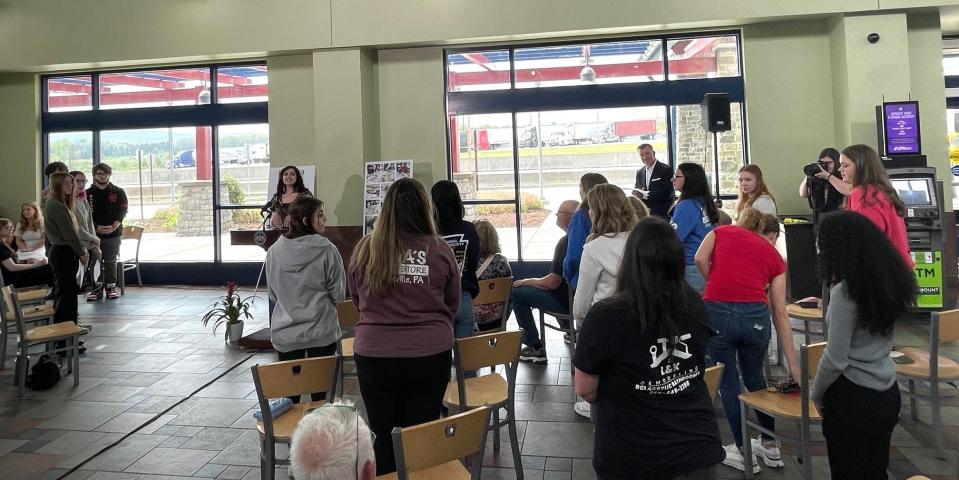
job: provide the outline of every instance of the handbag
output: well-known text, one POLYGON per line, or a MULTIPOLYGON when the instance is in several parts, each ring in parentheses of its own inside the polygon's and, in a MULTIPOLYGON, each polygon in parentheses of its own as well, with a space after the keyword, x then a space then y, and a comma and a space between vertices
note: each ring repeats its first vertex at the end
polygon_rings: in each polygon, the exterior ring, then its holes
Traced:
POLYGON ((40 357, 37 363, 30 369, 31 373, 26 380, 26 384, 31 390, 38 391, 48 390, 54 387, 61 379, 60 364, 49 355, 44 354, 40 357))

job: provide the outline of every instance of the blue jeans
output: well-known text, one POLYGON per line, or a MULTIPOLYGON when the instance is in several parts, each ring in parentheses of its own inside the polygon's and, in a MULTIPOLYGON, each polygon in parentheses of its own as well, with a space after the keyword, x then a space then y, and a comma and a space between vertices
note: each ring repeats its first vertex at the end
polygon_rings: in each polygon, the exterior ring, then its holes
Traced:
POLYGON ((701 274, 696 266, 697 265, 685 265, 685 272, 684 276, 687 283, 702 296, 706 281, 701 274))
POLYGON ((475 328, 475 316, 473 306, 473 299, 469 292, 463 291, 462 294, 460 307, 454 320, 454 334, 455 338, 465 338, 473 335, 475 328))
MULTIPOLYGON (((738 396, 741 392, 740 371, 747 391, 765 390, 766 384, 763 374, 763 365, 771 335, 770 314, 766 303, 735 303, 706 301, 706 308, 713 327, 719 333, 708 343, 708 352, 712 363, 719 362, 725 366, 720 383, 719 390, 724 410, 737 446, 742 446, 741 412, 738 396)), ((763 427, 770 430, 774 430, 774 418, 757 412, 757 419, 763 427)))
MULTIPOLYGON (((537 325, 532 313, 533 308, 559 313, 569 314, 569 308, 560 303, 551 292, 543 290, 530 286, 513 287, 511 294, 511 302, 519 327, 523 329, 523 344, 532 347, 541 342, 540 336, 537 325)), ((568 321, 560 321, 560 327, 568 328, 568 321)))

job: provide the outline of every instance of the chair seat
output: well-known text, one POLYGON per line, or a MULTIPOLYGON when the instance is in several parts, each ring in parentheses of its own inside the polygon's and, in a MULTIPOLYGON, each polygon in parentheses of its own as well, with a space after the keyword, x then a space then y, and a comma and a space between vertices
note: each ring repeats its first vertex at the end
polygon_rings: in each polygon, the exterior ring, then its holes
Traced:
POLYGON ((341 339, 341 357, 351 357, 349 358, 343 358, 347 360, 352 358, 354 354, 353 345, 354 347, 354 337, 341 339))
MULTIPOLYGON (((753 392, 743 393, 738 396, 740 400, 752 408, 769 414, 775 416, 797 420, 802 418, 801 409, 801 395, 786 395, 775 392, 770 392, 766 390, 761 390, 753 392)), ((809 412, 810 420, 815 421, 821 421, 821 416, 818 410, 812 401, 809 401, 809 412)))
MULTIPOLYGON (((917 378, 926 379, 930 378, 930 371, 929 367, 930 359, 930 354, 927 350, 909 347, 899 348, 896 350, 915 361, 910 364, 896 364, 896 373, 902 375, 917 378)), ((950 380, 959 379, 959 363, 951 359, 939 355, 938 360, 938 378, 941 380, 950 380)))
MULTIPOLYGON (((457 459, 443 464, 425 469, 409 473, 410 480, 467 480, 471 478, 468 470, 457 459)), ((376 477, 376 480, 395 480, 399 478, 396 472, 376 477)))
POLYGON ((42 342, 60 339, 78 335, 83 331, 73 322, 63 322, 57 324, 35 327, 27 330, 25 334, 26 340, 31 343, 38 342, 42 342))
POLYGON ((823 316, 821 308, 806 308, 802 307, 797 304, 787 304, 786 309, 787 315, 794 318, 813 320, 822 320, 823 316))
POLYGON ((44 304, 33 307, 23 309, 23 317, 25 321, 28 321, 53 316, 55 312, 52 304, 44 304))
MULTIPOLYGON (((479 407, 485 404, 496 405, 507 401, 508 397, 508 383, 501 375, 493 373, 478 377, 465 379, 465 388, 468 404, 465 408, 470 409, 479 407)), ((454 381, 449 383, 444 398, 444 403, 448 406, 459 406, 460 404, 457 383, 454 381)))
MULTIPOLYGON (((302 402, 298 404, 294 404, 292 408, 273 419, 273 425, 274 437, 277 442, 288 444, 298 423, 305 415, 308 409, 319 407, 326 403, 325 399, 320 401, 302 402)), ((261 435, 266 433, 262 420, 257 420, 257 428, 261 435)))

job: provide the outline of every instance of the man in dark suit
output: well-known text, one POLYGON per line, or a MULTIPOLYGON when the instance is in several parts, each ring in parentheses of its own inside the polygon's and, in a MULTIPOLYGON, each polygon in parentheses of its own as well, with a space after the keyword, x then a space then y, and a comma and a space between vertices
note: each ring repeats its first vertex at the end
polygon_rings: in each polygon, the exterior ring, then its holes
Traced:
POLYGON ((649 144, 641 144, 637 149, 644 166, 637 171, 634 189, 632 193, 644 201, 651 214, 665 218, 669 209, 674 201, 674 191, 672 183, 672 178, 674 174, 673 168, 668 164, 657 161, 653 147, 649 144))

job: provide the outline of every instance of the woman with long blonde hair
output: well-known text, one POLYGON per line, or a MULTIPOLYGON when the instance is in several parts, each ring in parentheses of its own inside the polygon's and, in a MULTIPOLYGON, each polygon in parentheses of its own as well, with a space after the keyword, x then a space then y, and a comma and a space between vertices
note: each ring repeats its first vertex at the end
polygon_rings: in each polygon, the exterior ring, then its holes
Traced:
POLYGON ((736 218, 739 219, 745 209, 752 208, 764 214, 777 215, 777 209, 775 199, 764 182, 762 169, 757 165, 752 164, 742 167, 739 171, 738 181, 739 187, 738 199, 736 207, 736 218))
POLYGON ((403 427, 427 422, 439 418, 451 366, 451 350, 453 343, 453 320, 459 309, 462 291, 460 270, 450 247, 437 234, 430 197, 419 181, 408 178, 396 181, 389 188, 372 232, 360 241, 352 256, 348 278, 349 291, 360 316, 355 332, 354 352, 360 388, 372 431, 377 435, 374 445, 378 476, 395 471, 391 432, 394 427, 403 427))
MULTIPOLYGON (((617 275, 628 235, 637 222, 636 215, 625 194, 620 187, 610 184, 600 184, 593 187, 586 196, 590 206, 589 215, 592 225, 592 231, 584 248, 579 270, 579 283, 575 292, 572 312, 574 320, 579 326, 593 304, 611 295, 615 288, 617 275)), ((589 417, 589 404, 583 400, 577 402, 574 409, 578 414, 589 417)))
POLYGON ((39 263, 46 260, 45 251, 45 237, 43 225, 43 216, 37 202, 27 202, 21 205, 21 215, 20 220, 14 228, 13 235, 17 245, 17 260, 24 263, 39 263))
POLYGON ((77 274, 80 262, 85 267, 89 260, 89 256, 80 239, 78 231, 78 224, 73 212, 74 196, 73 191, 75 184, 74 179, 67 172, 58 172, 50 175, 50 197, 44 205, 44 228, 47 239, 51 245, 49 259, 54 275, 54 286, 55 308, 54 322, 77 321, 79 287, 77 281, 77 274))

